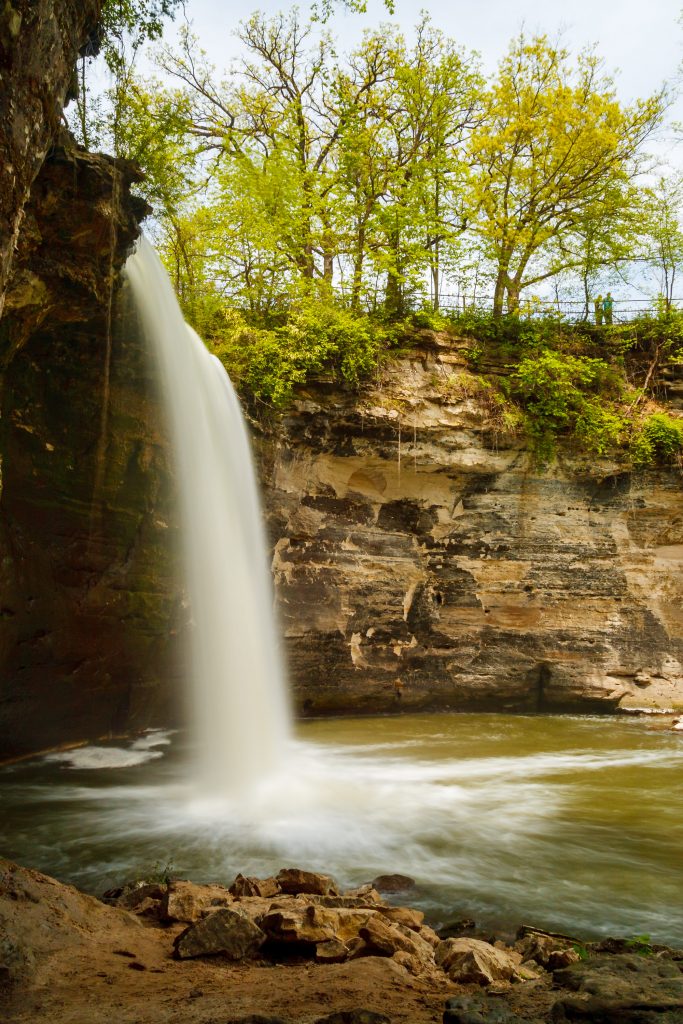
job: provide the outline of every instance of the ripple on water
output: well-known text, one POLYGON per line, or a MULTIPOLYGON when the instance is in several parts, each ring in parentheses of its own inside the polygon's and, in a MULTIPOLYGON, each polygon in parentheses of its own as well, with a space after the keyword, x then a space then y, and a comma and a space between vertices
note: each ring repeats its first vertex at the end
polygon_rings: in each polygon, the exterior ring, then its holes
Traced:
POLYGON ((277 776, 250 791, 243 800, 202 797, 189 781, 181 737, 152 733, 127 744, 103 744, 64 752, 4 771, 0 839, 5 854, 96 891, 131 875, 148 873, 156 862, 171 861, 179 873, 200 880, 230 881, 238 871, 267 875, 287 863, 329 871, 344 885, 357 884, 389 870, 411 875, 419 882, 416 899, 436 922, 466 914, 488 924, 523 921, 578 934, 649 934, 660 941, 683 943, 683 923, 679 907, 683 801, 678 783, 683 756, 681 737, 619 720, 483 715, 439 716, 315 723, 302 728, 277 776))

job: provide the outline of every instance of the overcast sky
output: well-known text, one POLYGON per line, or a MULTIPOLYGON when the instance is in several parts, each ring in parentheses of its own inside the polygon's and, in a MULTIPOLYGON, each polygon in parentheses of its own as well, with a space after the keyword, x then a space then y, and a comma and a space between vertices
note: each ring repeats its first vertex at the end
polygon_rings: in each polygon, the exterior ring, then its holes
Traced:
MULTIPOLYGON (((576 49, 595 42, 610 71, 619 70, 619 90, 624 101, 647 94, 658 88, 664 79, 676 79, 683 54, 683 29, 679 23, 683 0, 575 0, 566 4, 550 0, 434 0, 396 0, 396 12, 391 19, 380 0, 369 0, 367 15, 339 12, 329 26, 344 48, 352 46, 366 28, 372 28, 387 20, 397 21, 408 35, 419 18, 421 10, 427 10, 435 24, 467 48, 478 50, 487 69, 493 68, 513 35, 524 25, 529 33, 539 31, 553 35, 562 29, 569 44, 576 49)), ((289 7, 280 0, 266 0, 260 4, 254 0, 186 0, 186 11, 202 44, 218 67, 224 66, 237 51, 238 44, 233 35, 236 25, 256 10, 274 13, 289 7)), ((300 6, 303 13, 308 7, 303 2, 300 6)))
MULTIPOLYGON (((621 101, 628 102, 656 91, 666 81, 680 91, 683 56, 683 25, 680 21, 683 0, 577 0, 561 3, 556 0, 433 0, 396 0, 395 15, 390 16, 381 0, 368 0, 368 13, 363 15, 340 10, 326 26, 338 41, 340 51, 351 49, 365 31, 389 20, 399 24, 409 39, 422 10, 428 12, 434 24, 467 49, 479 51, 485 71, 492 71, 514 35, 523 27, 528 34, 542 32, 553 37, 562 31, 564 43, 574 51, 593 44, 605 62, 605 70, 614 76, 621 101)), ((220 71, 240 52, 240 44, 234 35, 238 24, 257 10, 273 15, 293 5, 279 0, 186 0, 186 15, 203 48, 220 71)), ((659 158, 677 167, 683 163, 683 144, 676 133, 665 129, 653 147, 659 158)), ((667 120, 683 123, 683 98, 676 98, 667 120)), ((180 15, 174 25, 168 25, 164 38, 171 44, 183 19, 180 15)), ((298 4, 303 14, 309 10, 308 2, 298 4)), ((142 60, 141 70, 148 70, 147 60, 142 60)))

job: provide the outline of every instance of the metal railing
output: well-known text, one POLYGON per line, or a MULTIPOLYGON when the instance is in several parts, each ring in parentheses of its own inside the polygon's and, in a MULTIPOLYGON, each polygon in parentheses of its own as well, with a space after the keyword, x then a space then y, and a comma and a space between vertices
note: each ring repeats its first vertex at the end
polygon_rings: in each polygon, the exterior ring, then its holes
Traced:
MULTIPOLYGON (((595 323, 596 317, 593 299, 586 308, 586 302, 578 300, 521 300, 518 315, 528 318, 547 316, 558 316, 569 321, 595 323)), ((664 307, 663 301, 656 302, 649 298, 637 298, 632 297, 625 299, 612 299, 612 322, 617 323, 626 323, 643 316, 660 316, 664 307)), ((439 309, 464 312, 473 311, 490 312, 493 308, 493 297, 475 295, 439 294, 439 309)), ((683 298, 674 298, 667 304, 670 310, 683 310, 683 298)), ((605 323, 605 311, 601 322, 605 323)))

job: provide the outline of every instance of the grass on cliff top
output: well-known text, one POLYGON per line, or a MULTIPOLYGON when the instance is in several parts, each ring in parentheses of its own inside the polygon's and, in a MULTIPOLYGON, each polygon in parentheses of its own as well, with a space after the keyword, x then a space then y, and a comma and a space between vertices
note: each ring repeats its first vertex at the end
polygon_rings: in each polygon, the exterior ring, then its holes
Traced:
POLYGON ((314 298, 304 298, 294 308, 265 320, 219 306, 191 319, 226 367, 242 396, 262 413, 287 408, 298 387, 321 374, 357 390, 374 377, 382 363, 412 347, 425 329, 443 332, 467 341, 469 366, 466 371, 439 378, 437 385, 450 402, 472 397, 481 404, 485 422, 497 435, 524 435, 540 463, 547 463, 563 448, 575 455, 609 456, 632 466, 680 465, 683 452, 683 420, 671 415, 657 400, 662 369, 683 374, 683 314, 676 311, 641 317, 625 325, 597 327, 588 323, 572 324, 553 316, 493 318, 488 312, 470 311, 449 315, 419 310, 401 321, 391 322, 314 298))

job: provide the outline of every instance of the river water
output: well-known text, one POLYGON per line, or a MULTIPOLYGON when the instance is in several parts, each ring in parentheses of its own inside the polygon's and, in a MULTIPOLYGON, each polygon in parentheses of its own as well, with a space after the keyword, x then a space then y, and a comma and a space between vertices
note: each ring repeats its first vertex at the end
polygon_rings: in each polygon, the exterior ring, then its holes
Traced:
POLYGON ((0 852, 95 893, 130 878, 144 876, 170 863, 176 876, 229 884, 237 872, 264 877, 286 865, 332 873, 344 887, 359 884, 385 872, 411 874, 418 886, 399 900, 425 909, 432 924, 442 924, 468 915, 481 927, 504 930, 522 922, 583 937, 650 935, 653 941, 683 945, 683 735, 656 729, 643 719, 445 714, 302 723, 277 773, 244 800, 206 799, 188 782, 188 757, 181 737, 154 732, 133 742, 111 742, 0 769, 0 852))

